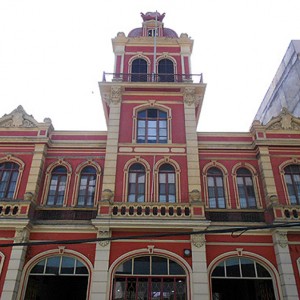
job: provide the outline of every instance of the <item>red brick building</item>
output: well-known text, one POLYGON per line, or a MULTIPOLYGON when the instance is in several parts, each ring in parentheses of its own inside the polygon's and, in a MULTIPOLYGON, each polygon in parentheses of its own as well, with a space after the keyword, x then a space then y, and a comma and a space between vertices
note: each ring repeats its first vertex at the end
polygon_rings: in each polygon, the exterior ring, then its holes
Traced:
MULTIPOLYGON (((120 33, 112 40, 115 57, 114 73, 105 73, 99 85, 108 131, 55 131, 49 118, 40 124, 20 106, 0 119, 0 299, 166 299, 186 300, 209 299, 300 299, 300 238, 298 225, 300 208, 300 120, 296 110, 291 114, 289 109, 272 110, 272 105, 261 107, 249 133, 202 133, 196 131, 206 87, 201 74, 191 74, 190 59, 194 42, 185 34, 178 35, 174 30, 164 27, 164 13, 142 13, 142 27, 134 29, 127 35, 120 33), (271 117, 266 121, 264 107, 268 107, 271 117)), ((299 59, 295 47, 293 65, 297 70, 299 59)), ((262 103, 270 104, 276 98, 272 97, 262 103)))

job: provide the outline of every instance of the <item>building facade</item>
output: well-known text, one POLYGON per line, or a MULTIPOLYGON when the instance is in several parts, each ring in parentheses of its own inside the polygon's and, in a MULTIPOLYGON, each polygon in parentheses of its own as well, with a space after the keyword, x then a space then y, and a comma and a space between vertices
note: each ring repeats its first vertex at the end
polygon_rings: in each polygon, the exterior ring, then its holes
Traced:
POLYGON ((185 34, 178 35, 174 30, 164 27, 164 14, 150 12, 142 15, 142 27, 134 29, 126 36, 122 31, 112 41, 115 56, 114 73, 105 73, 99 86, 108 128, 106 132, 90 131, 56 131, 49 118, 39 123, 20 106, 0 119, 0 299, 51 299, 136 300, 261 299, 299 299, 300 291, 300 221, 300 118, 291 114, 287 106, 266 122, 259 119, 254 121, 249 131, 244 133, 208 133, 196 132, 206 87, 201 74, 191 74, 191 57, 194 41, 185 34))

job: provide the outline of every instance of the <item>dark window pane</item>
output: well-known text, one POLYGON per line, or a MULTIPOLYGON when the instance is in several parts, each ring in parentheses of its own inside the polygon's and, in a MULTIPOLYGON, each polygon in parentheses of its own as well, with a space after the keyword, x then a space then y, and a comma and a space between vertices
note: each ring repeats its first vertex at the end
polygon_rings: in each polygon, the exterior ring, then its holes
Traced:
POLYGON ((260 277, 271 277, 270 273, 261 265, 258 263, 256 263, 257 272, 257 276, 260 277))
POLYGON ((185 275, 185 272, 183 268, 177 263, 175 261, 169 260, 169 275, 185 275))
POLYGON ((35 274, 38 273, 43 273, 44 271, 45 259, 41 261, 36 264, 32 269, 30 273, 32 274, 35 273, 35 274))
POLYGON ((152 256, 152 275, 166 275, 168 274, 167 265, 167 260, 166 258, 158 257, 154 256, 153 258, 152 256))
POLYGON ((136 274, 146 274, 144 275, 150 274, 150 257, 139 257, 134 259, 134 269, 133 273, 136 274))
POLYGON ((116 274, 132 274, 132 259, 131 259, 129 260, 128 260, 119 266, 116 271, 116 274))
POLYGON ((62 257, 61 272, 61 274, 74 274, 75 260, 74 258, 68 257, 62 257))
POLYGON ((59 269, 60 259, 62 257, 55 256, 57 257, 52 257, 47 259, 46 270, 46 272, 44 273, 51 274, 57 274, 59 273, 59 269))
POLYGON ((239 259, 237 258, 231 258, 227 260, 226 261, 226 271, 227 277, 241 277, 240 273, 239 264, 239 259))
POLYGON ((218 264, 215 268, 212 273, 212 276, 217 277, 224 277, 225 275, 224 262, 222 262, 218 264))
POLYGON ((254 261, 253 261, 249 259, 241 258, 240 261, 241 261, 242 277, 256 277, 255 272, 255 268, 254 261))

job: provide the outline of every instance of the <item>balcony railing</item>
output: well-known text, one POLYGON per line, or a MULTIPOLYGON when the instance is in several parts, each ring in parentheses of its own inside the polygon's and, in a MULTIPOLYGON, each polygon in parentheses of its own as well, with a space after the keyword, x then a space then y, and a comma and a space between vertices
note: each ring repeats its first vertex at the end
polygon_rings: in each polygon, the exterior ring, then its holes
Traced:
POLYGON ((276 221, 292 221, 292 222, 296 221, 300 221, 300 207, 299 205, 295 206, 283 206, 279 205, 273 207, 273 211, 274 217, 276 221))
POLYGON ((102 81, 105 82, 119 81, 122 82, 177 82, 175 83, 182 82, 188 82, 203 83, 203 77, 202 73, 200 74, 181 74, 163 73, 157 74, 151 73, 153 74, 139 73, 109 73, 103 72, 103 76, 102 81))
POLYGON ((207 219, 214 222, 263 222, 265 221, 264 214, 263 212, 254 212, 256 211, 250 212, 236 212, 238 211, 232 212, 222 212, 210 211, 206 211, 205 214, 207 219))
POLYGON ((204 213, 204 206, 202 202, 186 203, 130 203, 118 202, 110 203, 106 201, 101 201, 99 207, 98 216, 107 217, 117 218, 119 217, 123 218, 125 217, 129 218, 133 217, 152 218, 173 218, 180 219, 184 218, 193 219, 197 218, 202 220, 205 218, 204 213))

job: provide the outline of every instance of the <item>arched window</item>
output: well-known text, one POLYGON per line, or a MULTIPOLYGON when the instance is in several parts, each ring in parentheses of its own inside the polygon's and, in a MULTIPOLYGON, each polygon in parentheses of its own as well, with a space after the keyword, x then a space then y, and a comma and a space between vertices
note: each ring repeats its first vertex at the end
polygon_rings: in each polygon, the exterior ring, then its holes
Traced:
POLYGON ((167 129, 167 112, 156 109, 147 109, 138 112, 137 117, 137 143, 167 143, 168 134, 167 129))
POLYGON ((18 176, 19 172, 19 165, 15 163, 9 162, 5 162, 0 164, 0 198, 9 198, 9 199, 13 198, 16 186, 18 176))
POLYGON ((187 299, 186 276, 185 270, 173 260, 164 257, 154 256, 144 256, 132 258, 126 261, 117 268, 114 278, 113 293, 113 300, 122 299, 142 299, 146 300, 161 299, 187 299))
POLYGON ((161 59, 158 64, 158 78, 160 82, 174 82, 174 66, 173 62, 169 59, 161 59))
POLYGON ((214 269, 211 276, 212 280, 212 291, 213 299, 222 299, 226 300, 235 299, 262 299, 275 300, 273 282, 269 271, 259 263, 249 258, 237 257, 233 257, 219 263, 214 269))
POLYGON ((145 184, 146 178, 145 169, 143 165, 139 163, 135 163, 129 168, 128 183, 128 202, 144 202, 145 200, 145 184))
POLYGON ((223 178, 223 174, 220 169, 219 169, 215 167, 211 167, 207 172, 208 197, 209 207, 210 208, 224 208, 226 207, 223 178))
POLYGON ((87 267, 80 261, 70 256, 53 256, 42 260, 35 265, 31 270, 29 276, 26 290, 25 299, 79 299, 86 299, 87 295, 88 278, 89 274, 87 267))
POLYGON ((135 59, 132 63, 132 69, 131 73, 132 73, 131 77, 131 81, 134 82, 146 82, 147 80, 147 61, 143 59, 139 58, 140 59, 135 59))
POLYGON ((47 200, 47 205, 55 205, 59 206, 63 204, 65 193, 66 187, 67 173, 67 169, 63 166, 58 166, 53 169, 53 170, 51 174, 51 177, 49 190, 47 200))
POLYGON ((175 170, 173 166, 169 164, 165 163, 159 168, 159 202, 163 202, 163 203, 167 202, 171 203, 175 203, 176 199, 176 189, 175 174, 175 170))
POLYGON ((291 205, 292 204, 300 205, 300 165, 297 165, 293 164, 295 165, 290 165, 284 168, 284 175, 288 193, 291 205))
POLYGON ((95 191, 96 181, 96 171, 94 167, 90 166, 86 166, 81 172, 80 176, 80 180, 78 196, 78 200, 77 202, 78 206, 93 206, 94 204, 95 191))
POLYGON ((237 171, 237 185, 240 204, 240 208, 255 208, 257 207, 256 202, 255 192, 252 177, 252 173, 246 168, 239 168, 237 171))

